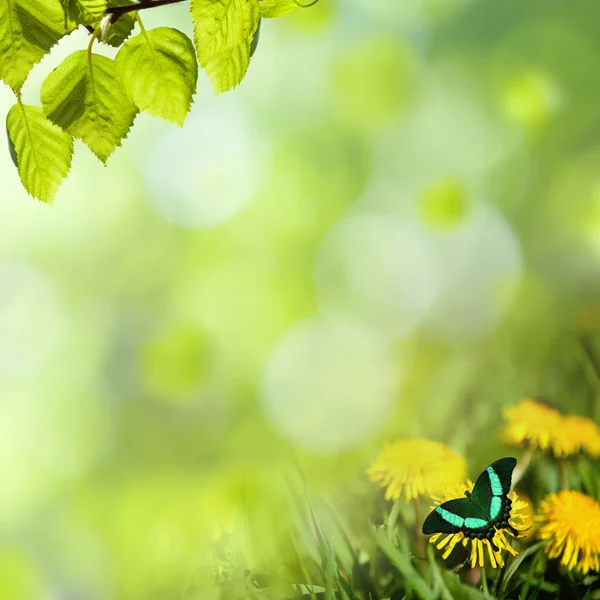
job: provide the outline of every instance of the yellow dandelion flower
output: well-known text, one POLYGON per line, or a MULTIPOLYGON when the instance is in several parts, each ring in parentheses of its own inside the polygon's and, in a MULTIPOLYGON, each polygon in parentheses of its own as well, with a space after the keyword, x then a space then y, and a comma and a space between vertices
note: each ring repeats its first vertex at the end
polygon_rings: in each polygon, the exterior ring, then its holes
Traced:
POLYGON ((569 490, 562 490, 558 493, 547 496, 540 504, 540 513, 537 519, 540 524, 539 538, 543 540, 551 540, 544 548, 550 558, 560 558, 560 562, 569 570, 575 570, 585 575, 590 571, 598 571, 600 566, 600 504, 590 497, 580 492, 569 490))
POLYGON ((557 410, 546 404, 532 399, 523 399, 516 405, 504 411, 508 423, 501 431, 501 436, 507 444, 534 450, 550 451, 558 458, 566 458, 584 452, 595 458, 600 457, 600 428, 590 419, 585 417, 564 415, 557 410))
POLYGON ((529 526, 525 529, 521 529, 519 537, 520 541, 528 542, 535 538, 537 527, 535 519, 535 515, 532 502, 528 496, 522 492, 517 492, 518 498, 523 504, 520 511, 521 522, 529 524, 529 526))
POLYGON ((440 443, 424 439, 402 439, 386 445, 382 451, 367 470, 367 474, 370 479, 386 489, 385 498, 393 500, 397 499, 403 493, 407 502, 419 496, 437 494, 441 493, 445 488, 465 479, 465 463, 461 456, 448 447, 440 443))
POLYGON ((600 457, 600 430, 594 421, 586 417, 580 416, 568 416, 564 417, 563 430, 563 436, 570 440, 574 440, 574 445, 578 446, 578 450, 582 451, 594 458, 600 457))
MULTIPOLYGON (((444 550, 442 558, 447 559, 459 542, 469 551, 469 561, 473 569, 476 565, 484 568, 487 555, 491 568, 504 567, 504 559, 501 552, 505 550, 515 557, 518 553, 510 544, 508 536, 517 537, 510 529, 497 529, 491 541, 487 539, 469 538, 461 532, 449 534, 437 533, 429 537, 429 542, 436 545, 437 549, 444 550)), ((512 501, 511 512, 508 522, 511 528, 520 533, 529 529, 531 520, 531 514, 528 503, 519 498, 516 492, 512 491, 508 494, 508 498, 512 501)), ((465 496, 465 490, 472 492, 474 485, 469 479, 466 484, 456 485, 446 489, 442 497, 433 497, 435 504, 432 509, 446 501, 465 496)))
POLYGON ((564 416, 558 411, 550 406, 536 400, 525 398, 511 408, 505 409, 504 413, 508 423, 501 431, 501 437, 508 444, 534 450, 552 451, 555 456, 563 458, 579 451, 577 440, 571 435, 565 435, 564 426, 564 416))

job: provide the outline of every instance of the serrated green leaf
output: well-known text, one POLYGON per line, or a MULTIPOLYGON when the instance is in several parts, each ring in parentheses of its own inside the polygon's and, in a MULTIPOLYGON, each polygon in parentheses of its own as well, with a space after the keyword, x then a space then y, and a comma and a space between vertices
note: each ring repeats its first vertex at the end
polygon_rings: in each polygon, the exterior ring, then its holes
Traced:
POLYGON ((66 33, 64 13, 60 0, 0 0, 0 78, 14 90, 19 91, 24 83, 32 67, 40 61, 61 38, 66 33))
POLYGON ((66 17, 69 21, 79 25, 92 25, 98 22, 103 15, 107 7, 107 0, 62 0, 66 17))
POLYGON ((140 110, 181 125, 190 109, 198 75, 198 69, 194 47, 190 39, 182 32, 172 28, 162 27, 143 32, 127 41, 122 47, 116 57, 117 68, 125 89, 130 99, 140 110))
POLYGON ((259 6, 260 12, 263 17, 270 18, 280 17, 288 15, 300 8, 297 2, 293 0, 259 0, 259 6))
POLYGON ((258 24, 250 46, 250 59, 253 56, 258 46, 259 41, 260 37, 260 33, 262 18, 259 18, 258 24))
POLYGON ((31 195, 44 202, 52 202, 62 181, 67 175, 70 169, 73 152, 73 137, 48 120, 40 107, 16 104, 9 111, 6 124, 10 148, 23 185, 31 195))
MULTIPOLYGON (((106 38, 101 40, 103 42, 114 47, 120 47, 130 36, 135 26, 136 21, 137 11, 124 14, 116 23, 112 24, 108 30, 106 38)), ((135 3, 130 0, 107 0, 107 7, 113 7, 128 6, 135 3)))
POLYGON ((10 136, 7 127, 7 136, 9 149, 9 153, 14 164, 17 168, 18 170, 19 165, 17 153, 13 142, 10 136))
POLYGON ((68 56, 53 72, 48 75, 41 88, 41 99, 45 113, 52 122, 82 141, 104 162, 127 135, 138 111, 128 98, 118 75, 115 61, 93 53, 89 59, 86 51, 78 51, 68 56))
POLYGON ((252 42, 258 27, 260 16, 258 0, 190 0, 190 8, 195 31, 195 40, 199 62, 210 77, 213 87, 219 93, 229 90, 241 82, 249 66, 252 42))

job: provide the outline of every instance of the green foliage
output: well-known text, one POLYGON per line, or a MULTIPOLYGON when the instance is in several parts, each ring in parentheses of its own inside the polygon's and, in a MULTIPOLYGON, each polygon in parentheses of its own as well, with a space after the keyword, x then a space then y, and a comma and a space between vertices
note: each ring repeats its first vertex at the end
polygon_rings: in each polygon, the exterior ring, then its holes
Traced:
POLYGON ((396 548, 384 533, 381 530, 375 533, 376 542, 380 548, 387 557, 403 579, 410 582, 410 584, 417 596, 423 600, 432 600, 434 595, 417 571, 412 563, 410 556, 396 548))
POLYGON ((47 77, 41 89, 41 99, 44 112, 53 123, 82 141, 104 162, 127 134, 138 111, 128 98, 118 75, 115 61, 99 55, 79 51, 68 56, 62 64, 47 77))
POLYGON ((52 123, 44 114, 41 108, 33 106, 25 106, 19 102, 10 109, 7 118, 7 132, 10 144, 11 154, 26 188, 32 195, 46 202, 52 201, 60 184, 69 172, 73 151, 73 139, 71 135, 52 123))
POLYGON ((260 12, 261 16, 268 18, 285 16, 295 11, 299 8, 298 2, 291 0, 262 0, 259 4, 260 12))
MULTIPOLYGON (((292 598, 334 598, 338 600, 398 600, 405 598, 428 600, 480 600, 495 598, 499 600, 570 597, 575 598, 600 598, 597 588, 598 576, 595 572, 585 575, 567 571, 546 557, 547 540, 537 541, 535 535, 513 541, 520 554, 513 557, 506 555, 504 567, 491 568, 486 557, 484 566, 471 566, 469 558, 470 550, 459 543, 447 560, 440 560, 440 552, 430 543, 425 550, 419 547, 418 536, 420 521, 414 518, 412 508, 399 501, 382 506, 377 498, 371 517, 383 510, 375 519, 380 525, 357 526, 349 522, 347 514, 340 520, 338 510, 343 501, 338 497, 334 509, 306 491, 290 477, 291 500, 289 504, 294 517, 290 535, 294 558, 289 561, 285 543, 280 552, 283 563, 252 572, 246 579, 254 582, 254 594, 247 597, 292 598), (284 584, 295 589, 296 594, 284 593, 284 584)), ((357 496, 349 503, 350 511, 357 511, 361 523, 367 512, 364 495, 361 502, 357 496)), ((231 576, 218 582, 224 594, 234 582, 231 576)), ((238 552, 235 559, 238 571, 246 558, 238 552)), ((527 471, 535 472, 539 466, 534 462, 527 471)), ((229 567, 229 573, 233 572, 233 560, 229 567)))
POLYGON ((62 0, 66 17, 69 21, 77 24, 92 25, 98 22, 103 15, 107 7, 107 0, 62 0))
POLYGON ((163 27, 145 31, 139 13, 143 10, 184 0, 168 0, 156 5, 150 0, 135 3, 130 0, 1 0, 0 5, 0 79, 11 88, 20 100, 20 91, 31 70, 61 38, 79 27, 86 27, 92 35, 87 53, 83 49, 70 55, 46 78, 41 90, 41 108, 23 106, 12 109, 8 121, 9 147, 23 184, 29 193, 42 201, 51 202, 70 167, 73 137, 81 139, 101 161, 105 162, 128 133, 139 110, 180 125, 184 123, 195 95, 199 63, 206 71, 216 92, 224 92, 238 85, 244 77, 257 44, 261 17, 276 17, 291 13, 300 6, 292 0, 190 0, 190 10, 195 33, 196 49, 186 35, 179 30, 163 27), (92 52, 92 46, 96 40, 120 49, 115 61, 92 52), (137 22, 142 32, 129 40, 137 22))
MULTIPOLYGON (((113 23, 101 38, 102 41, 113 47, 117 47, 121 46, 134 30, 135 25, 138 13, 135 11, 122 15, 117 21, 113 23)), ((108 0, 107 5, 110 8, 126 6, 133 4, 132 0, 108 0)))
POLYGON ((192 19, 194 23, 196 47, 200 64, 206 70, 216 91, 221 92, 227 91, 240 83, 247 71, 251 55, 251 45, 259 24, 260 16, 258 0, 190 0, 192 19), (223 22, 228 25, 223 28, 223 22))
POLYGON ((20 90, 33 66, 38 63, 65 34, 65 14, 59 0, 4 0, 0 5, 0 78, 16 92, 20 90))
POLYGON ((193 45, 187 36, 176 29, 162 27, 144 32, 128 40, 121 48, 116 58, 118 72, 129 98, 140 110, 183 126, 186 115, 189 111, 196 88, 198 72, 193 45))

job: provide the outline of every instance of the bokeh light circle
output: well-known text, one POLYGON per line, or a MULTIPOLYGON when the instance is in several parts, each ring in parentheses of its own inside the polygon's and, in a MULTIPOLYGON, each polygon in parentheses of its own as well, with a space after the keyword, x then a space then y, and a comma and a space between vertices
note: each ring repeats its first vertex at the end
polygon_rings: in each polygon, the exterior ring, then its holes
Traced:
POLYGON ((253 198, 268 166, 268 152, 265 146, 265 138, 255 133, 243 113, 231 103, 225 102, 221 105, 202 106, 202 112, 190 114, 183 128, 168 130, 151 151, 145 171, 145 183, 150 200, 156 211, 169 222, 187 228, 208 228, 224 222, 242 210, 253 198))
POLYGON ((424 77, 418 102, 406 116, 395 125, 387 128, 374 142, 374 177, 393 182, 404 189, 417 190, 437 180, 450 176, 463 181, 468 188, 479 189, 492 169, 498 167, 518 146, 522 139, 522 132, 500 120, 484 110, 478 83, 458 70, 444 66, 434 69, 424 77))
POLYGON ((415 219, 400 219, 388 214, 374 213, 353 214, 341 220, 323 241, 316 260, 314 273, 318 299, 321 307, 327 314, 343 314, 358 318, 379 329, 383 335, 393 338, 401 338, 416 327, 436 299, 438 285, 437 258, 431 248, 431 241, 425 231, 415 219))
POLYGON ((308 451, 319 453, 334 453, 349 449, 374 434, 389 415, 398 391, 399 369, 388 349, 369 329, 348 321, 337 321, 316 315, 296 324, 277 343, 268 359, 262 384, 261 403, 264 414, 276 431, 296 445, 308 451))
POLYGON ((463 221, 457 226, 449 230, 431 230, 431 246, 438 259, 439 267, 439 292, 437 300, 423 323, 428 337, 443 341, 463 341, 477 338, 493 329, 512 303, 522 271, 522 256, 518 238, 505 218, 493 207, 484 203, 474 205, 463 221))
POLYGON ((65 322, 65 311, 56 285, 50 279, 30 266, 24 264, 4 262, 0 264, 0 380, 17 380, 34 374, 43 366, 51 354, 64 330, 65 322))
POLYGON ((32 401, 27 429, 30 436, 36 439, 36 443, 29 451, 31 458, 38 464, 59 477, 74 477, 85 473, 102 462, 108 454, 112 446, 115 430, 113 398, 101 381, 94 381, 90 390, 88 382, 66 385, 56 384, 52 393, 48 393, 42 402, 32 401))

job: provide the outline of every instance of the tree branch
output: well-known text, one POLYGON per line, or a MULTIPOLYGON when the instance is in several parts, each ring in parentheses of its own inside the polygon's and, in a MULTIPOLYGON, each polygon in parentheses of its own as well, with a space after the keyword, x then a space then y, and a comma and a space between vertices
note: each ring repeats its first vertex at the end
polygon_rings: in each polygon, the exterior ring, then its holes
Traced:
POLYGON ((107 8, 105 12, 106 15, 111 15, 111 22, 114 23, 122 16, 127 13, 150 8, 173 4, 185 1, 186 0, 142 0, 138 3, 124 6, 107 8))

